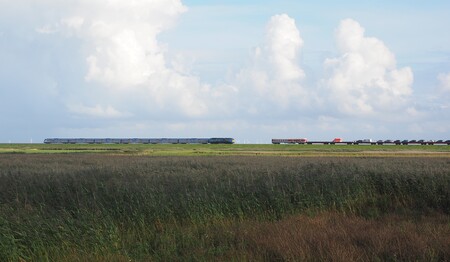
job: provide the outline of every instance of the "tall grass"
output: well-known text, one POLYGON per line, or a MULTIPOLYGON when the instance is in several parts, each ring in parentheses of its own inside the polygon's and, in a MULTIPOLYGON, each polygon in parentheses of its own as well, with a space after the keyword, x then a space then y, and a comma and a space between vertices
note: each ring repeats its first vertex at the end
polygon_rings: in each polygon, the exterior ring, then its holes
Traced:
POLYGON ((252 247, 251 252, 267 261, 414 261, 446 261, 450 256, 450 228, 448 224, 449 220, 434 216, 423 217, 419 220, 412 221, 397 215, 387 215, 377 220, 369 220, 351 215, 344 215, 334 212, 326 212, 313 217, 301 215, 291 217, 275 222, 265 222, 256 224, 250 223, 246 224, 244 234, 245 238, 252 247))
MULTIPOLYGON (((314 217, 330 213, 370 221, 377 221, 388 216, 398 216, 418 221, 424 216, 439 216, 448 231, 450 208, 450 159, 444 158, 321 158, 253 157, 166 157, 82 155, 2 155, 0 159, 0 256, 8 261, 24 260, 128 260, 209 260, 214 259, 237 260, 269 259, 267 250, 275 248, 270 241, 257 241, 261 225, 287 223, 299 215, 314 217)), ((434 242, 426 240, 425 249, 430 254, 425 258, 441 259, 447 255, 440 246, 450 239, 443 237, 434 242)), ((376 255, 381 259, 388 257, 384 248, 366 250, 363 247, 364 255, 376 255)), ((294 252, 285 257, 282 252, 274 251, 281 259, 301 258, 310 259, 307 255, 303 257, 294 252)))

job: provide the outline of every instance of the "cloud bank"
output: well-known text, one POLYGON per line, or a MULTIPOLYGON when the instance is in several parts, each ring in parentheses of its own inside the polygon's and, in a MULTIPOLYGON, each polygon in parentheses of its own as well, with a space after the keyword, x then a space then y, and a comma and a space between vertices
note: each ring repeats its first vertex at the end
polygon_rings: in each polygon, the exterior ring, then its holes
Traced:
POLYGON ((364 28, 356 21, 348 19, 342 21, 336 31, 335 38, 339 53, 338 57, 325 59, 324 65, 326 73, 324 78, 315 85, 306 86, 304 82, 306 75, 299 62, 304 42, 293 18, 285 14, 275 15, 270 18, 265 29, 265 37, 262 44, 253 49, 247 66, 239 71, 233 79, 221 85, 213 86, 192 75, 185 65, 172 67, 179 61, 168 61, 168 47, 158 41, 158 35, 174 26, 177 20, 188 9, 178 0, 136 0, 131 2, 113 1, 104 2, 99 0, 90 1, 85 0, 75 2, 67 16, 61 18, 57 24, 40 26, 36 31, 42 34, 60 33, 67 37, 75 37, 81 40, 86 64, 85 81, 103 95, 99 98, 81 106, 78 101, 69 103, 68 108, 70 112, 96 117, 150 117, 160 114, 199 119, 219 116, 233 118, 249 116, 290 118, 293 114, 316 111, 331 115, 340 114, 354 116, 375 116, 387 113, 406 111, 408 107, 408 100, 412 92, 413 74, 409 67, 397 68, 394 55, 380 39, 364 36, 364 28))
POLYGON ((328 74, 326 79, 323 79, 324 91, 328 93, 328 101, 333 104, 340 113, 351 115, 364 115, 364 116, 397 112, 405 109, 408 105, 408 99, 412 93, 413 74, 411 68, 407 67, 398 69, 396 65, 396 60, 394 55, 386 46, 383 42, 376 38, 364 36, 364 28, 357 22, 351 19, 345 19, 340 24, 336 31, 335 37, 340 56, 335 58, 327 59, 324 64, 328 74))
MULTIPOLYGON (((67 37, 75 37, 81 40, 87 69, 84 80, 92 85, 102 97, 82 106, 76 101, 71 101, 68 106, 69 111, 79 115, 98 117, 142 117, 160 114, 192 118, 231 117, 254 115, 279 114, 286 111, 304 107, 310 100, 307 88, 301 85, 306 75, 299 65, 299 58, 303 42, 294 20, 285 14, 272 16, 267 24, 264 42, 261 46, 254 48, 249 65, 241 70, 230 82, 220 85, 212 86, 186 70, 187 66, 175 66, 179 61, 168 61, 168 47, 158 41, 158 35, 173 26, 180 15, 188 9, 178 1, 135 1, 131 4, 119 1, 111 1, 104 5, 97 1, 79 1, 68 16, 61 18, 57 24, 45 25, 36 30, 42 34, 50 34, 59 33, 67 37)), ((91 91, 84 95, 90 97, 91 91)))
MULTIPOLYGON (((189 10, 179 0, 153 0, 111 1, 91 0, 70 1, 66 4, 57 4, 58 1, 48 0, 42 4, 58 9, 59 18, 51 17, 34 29, 41 38, 63 38, 80 43, 66 52, 78 53, 82 64, 76 66, 82 73, 79 88, 68 88, 62 91, 63 86, 56 82, 52 95, 66 105, 65 113, 70 118, 94 126, 98 123, 97 129, 113 132, 119 128, 123 133, 135 130, 149 130, 172 134, 190 132, 194 135, 225 130, 229 134, 236 130, 253 135, 253 129, 270 134, 298 134, 298 129, 313 134, 321 129, 325 133, 333 132, 350 133, 359 128, 365 132, 389 132, 383 121, 391 116, 413 123, 418 114, 413 99, 413 88, 414 76, 410 67, 398 67, 395 55, 382 40, 366 35, 365 30, 357 21, 350 19, 342 20, 335 30, 336 53, 323 60, 323 72, 310 76, 311 68, 303 63, 304 47, 308 42, 292 17, 285 14, 278 14, 268 18, 261 39, 255 39, 255 46, 250 51, 244 66, 236 68, 214 84, 206 82, 201 75, 195 75, 189 64, 183 64, 184 59, 170 50, 170 46, 162 42, 160 36, 175 26, 182 15, 189 10), (361 123, 350 123, 354 118, 361 123)), ((446 94, 450 93, 450 74, 441 74, 439 78, 440 90, 446 94)), ((76 133, 78 129, 74 128, 70 132, 76 133)))

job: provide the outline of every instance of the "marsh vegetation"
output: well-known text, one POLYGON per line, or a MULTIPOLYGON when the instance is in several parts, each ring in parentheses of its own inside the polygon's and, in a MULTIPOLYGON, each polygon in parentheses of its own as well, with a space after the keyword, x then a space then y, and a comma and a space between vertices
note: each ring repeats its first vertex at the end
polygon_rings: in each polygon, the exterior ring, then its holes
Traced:
POLYGON ((413 260, 442 261, 450 257, 450 161, 447 157, 313 157, 251 156, 157 156, 109 154, 0 154, 0 257, 7 261, 59 261, 63 260, 78 261, 92 260, 119 261, 251 260, 390 260, 394 261, 413 260))

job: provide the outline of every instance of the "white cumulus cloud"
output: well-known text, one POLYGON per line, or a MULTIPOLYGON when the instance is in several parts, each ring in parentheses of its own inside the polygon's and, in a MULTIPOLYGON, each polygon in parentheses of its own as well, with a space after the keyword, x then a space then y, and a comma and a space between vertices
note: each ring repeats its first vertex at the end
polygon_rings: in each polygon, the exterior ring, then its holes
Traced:
POLYGON ((303 40, 297 27, 294 20, 285 14, 272 16, 266 27, 265 44, 255 48, 252 54, 250 65, 239 72, 237 78, 238 85, 243 95, 247 98, 246 103, 248 112, 253 113, 259 113, 262 108, 268 109, 272 106, 282 109, 286 109, 297 106, 304 100, 306 90, 302 85, 302 81, 305 77, 305 73, 299 65, 299 58, 301 49, 303 45, 303 40))
POLYGON ((267 26, 266 39, 267 42, 264 51, 266 52, 267 58, 275 71, 274 77, 282 81, 298 80, 304 78, 304 71, 298 67, 298 58, 300 50, 303 45, 303 41, 297 28, 294 20, 285 14, 280 15, 276 15, 271 18, 267 26))
POLYGON ((107 1, 94 0, 92 1, 80 1, 72 16, 64 18, 61 23, 68 29, 76 31, 78 36, 84 40, 86 48, 88 69, 86 77, 87 81, 95 81, 112 87, 125 88, 145 83, 153 76, 163 73, 167 69, 164 54, 164 47, 159 44, 156 38, 158 34, 170 27, 176 20, 178 16, 186 10, 179 0, 169 1, 161 0, 107 1))
POLYGON ((340 24, 335 35, 338 49, 340 53, 339 57, 328 59, 324 62, 327 76, 323 81, 324 91, 328 97, 331 104, 335 106, 340 113, 351 115, 373 115, 394 112, 400 110, 406 109, 408 99, 412 93, 413 74, 411 68, 407 67, 401 68, 397 68, 395 56, 386 46, 381 40, 373 37, 366 37, 364 34, 364 28, 357 22, 351 19, 345 19, 340 24))
MULTIPOLYGON (((181 72, 171 66, 171 61, 167 61, 167 46, 159 42, 157 38, 159 34, 173 26, 180 15, 188 9, 178 0, 138 0, 126 1, 112 0, 108 1, 98 0, 81 0, 74 3, 68 15, 62 18, 57 25, 48 29, 58 28, 61 33, 70 37, 76 37, 81 40, 87 68, 84 81, 100 86, 104 89, 100 103, 104 103, 112 97, 118 103, 128 103, 129 111, 139 110, 142 116, 146 112, 156 112, 193 117, 208 115, 210 107, 208 97, 211 91, 209 86, 187 72, 181 72)), ((47 32, 46 27, 42 27, 40 31, 47 32)))

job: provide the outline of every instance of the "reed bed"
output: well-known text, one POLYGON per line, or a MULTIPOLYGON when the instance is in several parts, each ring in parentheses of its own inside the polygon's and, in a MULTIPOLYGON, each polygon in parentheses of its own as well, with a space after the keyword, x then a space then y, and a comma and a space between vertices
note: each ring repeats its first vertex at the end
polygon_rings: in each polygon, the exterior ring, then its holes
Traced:
POLYGON ((172 157, 136 156, 96 154, 3 154, 0 158, 0 257, 7 261, 65 260, 76 261, 97 260, 110 261, 261 260, 364 260, 428 260, 441 261, 449 258, 450 234, 450 158, 377 157, 363 158, 247 156, 172 157))

